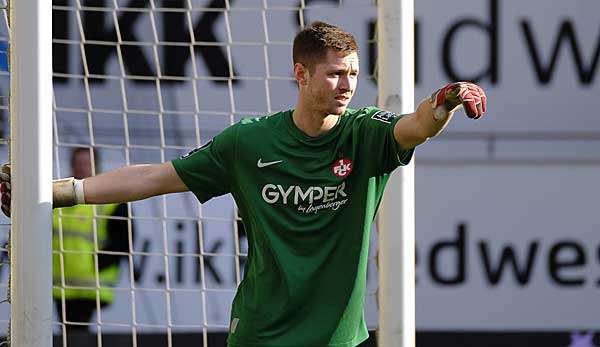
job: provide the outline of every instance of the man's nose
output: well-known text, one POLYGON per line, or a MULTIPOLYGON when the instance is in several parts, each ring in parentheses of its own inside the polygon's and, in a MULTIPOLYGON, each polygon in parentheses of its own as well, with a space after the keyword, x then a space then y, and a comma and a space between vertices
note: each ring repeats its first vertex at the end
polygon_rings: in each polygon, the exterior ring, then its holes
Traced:
POLYGON ((338 81, 338 89, 345 92, 346 91, 350 90, 350 83, 349 76, 345 75, 342 75, 338 81))

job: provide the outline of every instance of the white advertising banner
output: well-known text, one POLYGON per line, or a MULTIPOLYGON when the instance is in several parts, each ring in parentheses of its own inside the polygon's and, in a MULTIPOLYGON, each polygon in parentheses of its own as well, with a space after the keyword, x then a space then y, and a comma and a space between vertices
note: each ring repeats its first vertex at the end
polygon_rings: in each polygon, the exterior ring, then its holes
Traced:
POLYGON ((519 166, 419 166, 417 161, 416 184, 417 238, 417 326, 422 329, 439 330, 534 330, 597 329, 600 321, 600 218, 598 207, 600 203, 599 167, 519 166))

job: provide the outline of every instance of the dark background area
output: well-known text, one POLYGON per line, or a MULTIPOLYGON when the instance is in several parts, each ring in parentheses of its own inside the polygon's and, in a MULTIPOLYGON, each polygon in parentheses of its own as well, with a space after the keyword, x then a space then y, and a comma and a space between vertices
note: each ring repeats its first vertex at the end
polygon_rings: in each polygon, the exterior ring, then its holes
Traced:
MULTIPOLYGON (((591 347, 600 346, 600 334, 596 334, 592 340, 589 332, 542 332, 538 331, 522 332, 511 331, 503 332, 471 332, 467 331, 461 332, 418 331, 416 339, 417 346, 422 347, 540 347, 591 347)), ((208 333, 207 345, 203 345, 203 335, 198 333, 174 333, 172 337, 172 347, 179 347, 202 346, 221 347, 226 347, 226 333, 208 333)), ((167 334, 138 334, 137 339, 137 345, 145 347, 163 347, 168 345, 167 334)), ((133 341, 130 334, 102 334, 102 345, 114 347, 125 346, 131 346, 133 341)), ((86 336, 76 337, 81 345, 93 347, 97 345, 97 337, 94 333, 86 336)), ((375 332, 371 331, 369 339, 359 347, 376 347, 375 332)), ((54 346, 62 346, 62 336, 54 336, 54 346)))

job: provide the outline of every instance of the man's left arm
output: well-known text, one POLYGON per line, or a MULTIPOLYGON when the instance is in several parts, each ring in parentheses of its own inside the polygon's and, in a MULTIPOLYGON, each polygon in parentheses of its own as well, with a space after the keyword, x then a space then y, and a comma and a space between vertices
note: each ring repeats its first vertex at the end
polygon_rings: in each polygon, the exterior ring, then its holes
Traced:
POLYGON ((478 119, 485 113, 486 109, 487 98, 484 91, 478 85, 468 82, 457 82, 448 84, 438 90, 429 98, 424 100, 418 105, 417 109, 414 113, 406 115, 396 122, 394 129, 394 137, 397 143, 404 149, 411 149, 440 133, 446 126, 452 118, 454 112, 462 106, 469 118, 478 119))

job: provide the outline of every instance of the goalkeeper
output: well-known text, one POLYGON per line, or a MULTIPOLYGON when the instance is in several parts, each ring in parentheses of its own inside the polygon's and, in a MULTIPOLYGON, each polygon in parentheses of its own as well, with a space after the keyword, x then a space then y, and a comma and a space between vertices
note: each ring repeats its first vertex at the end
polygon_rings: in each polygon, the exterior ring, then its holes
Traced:
MULTIPOLYGON (((83 180, 63 179, 54 182, 54 207, 78 204, 104 204, 137 200, 168 193, 192 191, 202 203, 214 197, 229 193, 234 197, 247 231, 249 247, 244 279, 239 285, 232 307, 228 343, 232 347, 332 346, 345 347, 357 346, 368 337, 363 311, 369 243, 371 227, 389 175, 396 167, 409 163, 415 147, 441 132, 459 107, 463 106, 468 117, 478 119, 486 110, 486 97, 481 88, 472 83, 462 82, 448 84, 420 103, 413 114, 399 115, 373 107, 347 108, 356 89, 359 66, 357 45, 352 35, 337 27, 321 22, 314 22, 296 35, 293 46, 293 74, 298 85, 298 98, 294 108, 255 119, 246 119, 226 129, 207 144, 180 158, 162 164, 129 166, 83 180)), ((3 211, 10 214, 10 176, 4 173, 2 188, 3 211)))

